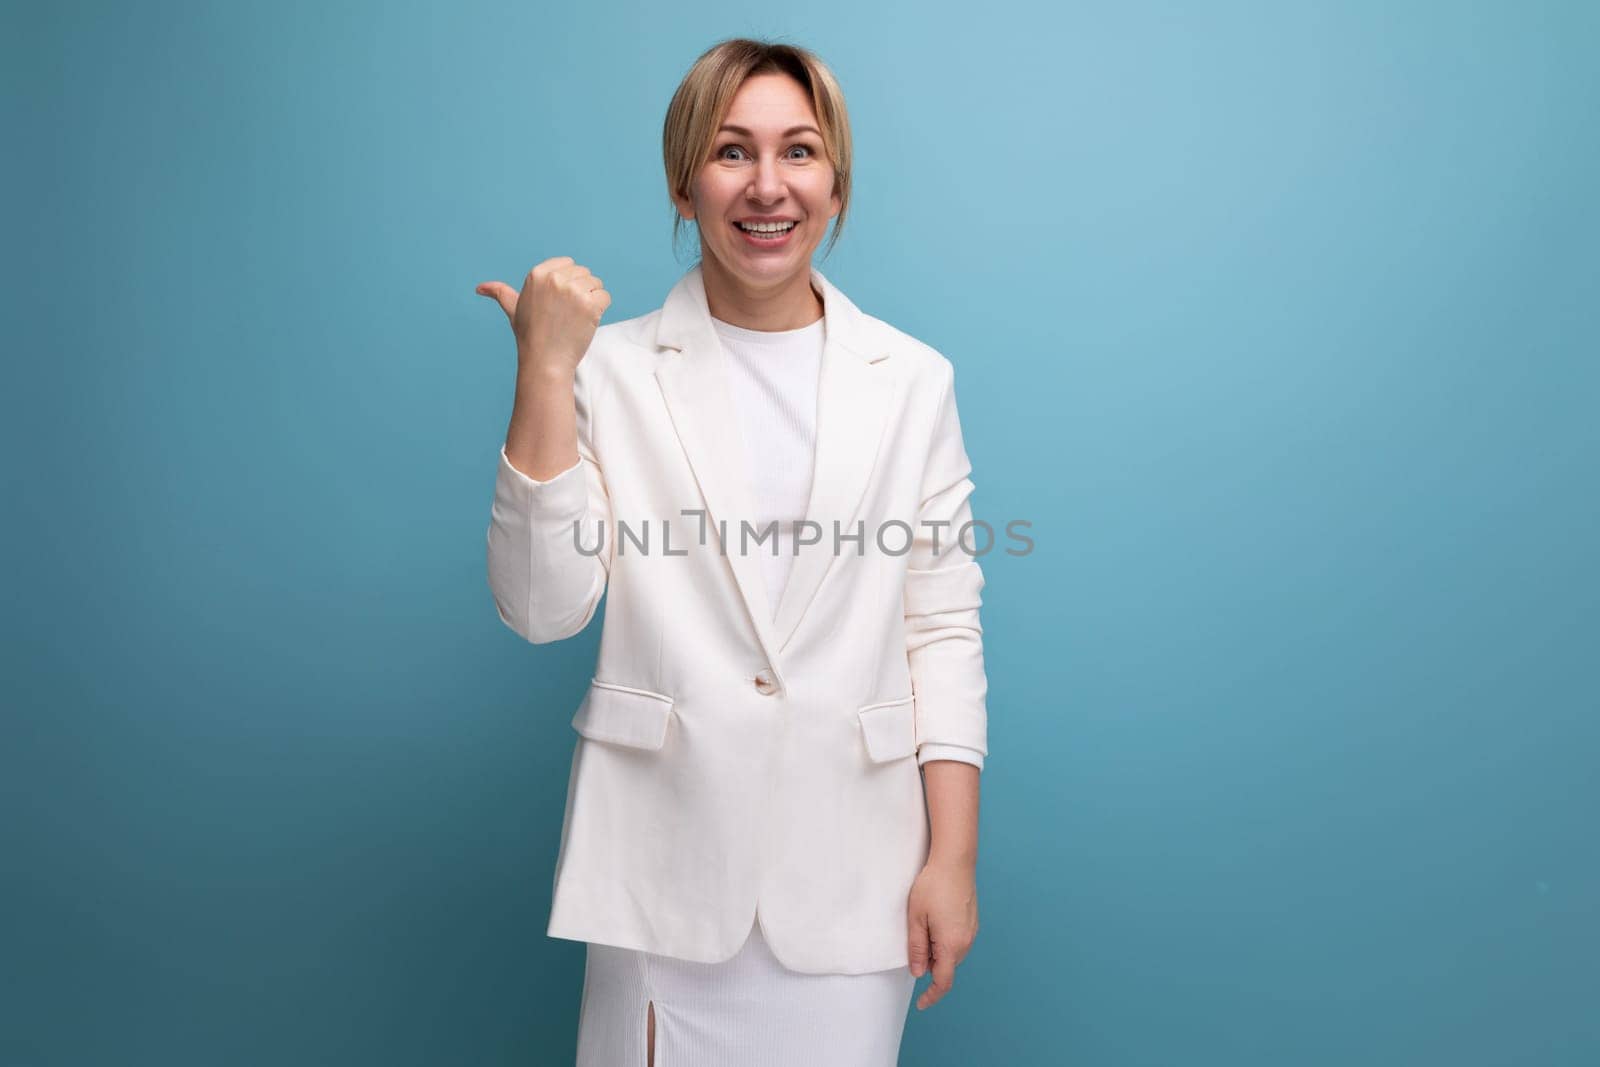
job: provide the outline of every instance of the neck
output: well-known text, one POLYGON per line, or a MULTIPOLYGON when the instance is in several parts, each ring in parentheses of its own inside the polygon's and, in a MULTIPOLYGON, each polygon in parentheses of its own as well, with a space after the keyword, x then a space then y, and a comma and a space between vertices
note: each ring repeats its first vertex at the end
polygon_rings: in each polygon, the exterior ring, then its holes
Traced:
POLYGON ((824 301, 811 285, 809 266, 791 277, 780 280, 765 288, 754 289, 725 271, 713 258, 705 257, 702 261, 702 278, 710 314, 717 319, 745 329, 771 332, 798 329, 816 322, 824 313, 824 301))

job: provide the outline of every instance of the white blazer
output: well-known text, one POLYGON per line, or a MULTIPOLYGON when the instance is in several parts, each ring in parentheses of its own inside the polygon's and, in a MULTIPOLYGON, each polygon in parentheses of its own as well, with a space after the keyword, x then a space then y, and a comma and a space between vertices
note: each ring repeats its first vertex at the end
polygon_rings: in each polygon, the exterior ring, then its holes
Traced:
POLYGON ((725 362, 697 266, 682 277, 656 312, 599 327, 575 377, 579 464, 542 483, 516 470, 501 451, 487 540, 489 582, 501 620, 530 643, 553 642, 581 632, 610 588, 593 679, 571 723, 577 731, 547 934, 711 963, 736 954, 756 917, 777 958, 796 972, 853 974, 907 966, 907 896, 928 854, 929 833, 918 751, 923 744, 960 745, 986 754, 986 684, 979 617, 984 578, 972 546, 988 543, 976 530, 954 539, 971 518, 969 471, 953 393, 953 366, 941 353, 860 310, 813 267, 811 280, 824 299, 825 342, 819 377, 815 469, 808 513, 817 542, 800 550, 774 612, 755 553, 774 550, 772 537, 759 543, 725 362))

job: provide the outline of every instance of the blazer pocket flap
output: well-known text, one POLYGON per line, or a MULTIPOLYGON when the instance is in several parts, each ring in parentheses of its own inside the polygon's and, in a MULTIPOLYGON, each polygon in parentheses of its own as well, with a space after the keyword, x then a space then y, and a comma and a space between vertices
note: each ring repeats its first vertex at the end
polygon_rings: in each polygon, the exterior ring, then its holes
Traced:
POLYGON ((870 760, 879 763, 914 755, 917 750, 914 695, 894 700, 862 706, 858 711, 865 746, 870 760))
POLYGON ((665 741, 673 704, 673 697, 647 690, 593 680, 572 721, 572 726, 584 738, 648 750, 660 749, 665 741))

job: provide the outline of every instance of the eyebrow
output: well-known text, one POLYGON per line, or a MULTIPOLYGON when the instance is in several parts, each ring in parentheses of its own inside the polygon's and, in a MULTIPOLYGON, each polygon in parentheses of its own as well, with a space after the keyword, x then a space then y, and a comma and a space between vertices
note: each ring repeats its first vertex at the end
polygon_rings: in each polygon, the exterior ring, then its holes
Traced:
MULTIPOLYGON (((812 126, 806 125, 792 126, 779 136, 788 137, 803 132, 809 132, 821 137, 821 132, 812 126)), ((719 128, 719 132, 730 132, 748 137, 753 135, 750 129, 739 126, 725 124, 719 128)))

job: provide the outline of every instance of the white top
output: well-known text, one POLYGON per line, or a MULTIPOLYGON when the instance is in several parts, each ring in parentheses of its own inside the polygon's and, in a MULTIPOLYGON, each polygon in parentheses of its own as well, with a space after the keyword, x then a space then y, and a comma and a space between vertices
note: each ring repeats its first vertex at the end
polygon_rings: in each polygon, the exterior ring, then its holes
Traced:
MULTIPOLYGON (((777 552, 766 540, 758 546, 770 609, 774 615, 794 559, 796 531, 807 512, 814 467, 818 386, 825 336, 825 318, 800 328, 782 331, 759 331, 736 326, 712 316, 712 322, 728 360, 730 387, 744 442, 756 532, 777 521, 777 552)), ((918 748, 919 766, 931 759, 953 759, 983 767, 983 753, 962 745, 924 744, 918 748)))
POLYGON ((774 616, 794 560, 797 526, 807 512, 814 468, 817 396, 825 327, 823 318, 807 326, 787 331, 756 331, 711 318, 728 360, 729 384, 744 443, 753 512, 751 523, 758 532, 777 522, 776 552, 769 540, 754 548, 762 562, 770 611, 774 616))

